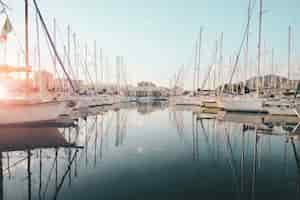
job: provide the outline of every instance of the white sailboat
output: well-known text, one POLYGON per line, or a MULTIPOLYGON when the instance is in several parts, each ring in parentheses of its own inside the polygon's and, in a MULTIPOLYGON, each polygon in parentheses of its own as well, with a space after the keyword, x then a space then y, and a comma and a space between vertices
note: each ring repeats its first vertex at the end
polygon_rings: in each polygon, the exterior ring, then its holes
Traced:
POLYGON ((235 97, 221 97, 223 98, 217 100, 218 107, 223 110, 225 111, 232 112, 242 112, 265 113, 269 112, 267 110, 263 105, 264 105, 264 99, 260 98, 241 96, 237 96, 235 97))
MULTIPOLYGON (((22 72, 26 73, 26 95, 18 97, 14 96, 10 96, 9 93, 4 92, 0 99, 0 125, 23 124, 56 120, 59 116, 70 112, 71 101, 58 101, 53 98, 38 96, 34 97, 30 95, 28 86, 29 78, 29 74, 31 70, 29 63, 29 55, 28 32, 28 0, 25 0, 25 63, 26 67, 12 67, 7 65, 0 67, 0 71, 3 73, 22 72)), ((11 31, 6 31, 6 34, 10 32, 11 31)))
POLYGON ((199 96, 188 95, 185 95, 181 96, 175 96, 177 97, 171 100, 172 104, 186 106, 184 105, 199 106, 203 105, 201 103, 202 98, 199 96))
POLYGON ((69 113, 70 109, 68 106, 69 102, 67 101, 55 101, 22 99, 0 99, 0 125, 25 124, 29 123, 44 122, 55 120, 61 115, 69 113))
MULTIPOLYGON (((261 43, 262 21, 262 17, 263 11, 262 4, 262 0, 260 0, 259 15, 259 27, 258 54, 258 68, 257 89, 257 96, 246 95, 231 97, 232 96, 227 97, 223 96, 222 98, 218 99, 218 105, 222 110, 236 112, 256 112, 260 113, 263 112, 268 112, 264 107, 264 102, 265 100, 263 98, 259 97, 259 93, 261 85, 260 81, 261 55, 261 43)), ((248 40, 249 33, 250 21, 251 1, 249 0, 248 17, 247 25, 246 30, 244 37, 248 40)), ((229 83, 231 84, 233 76, 234 73, 237 66, 240 53, 242 48, 240 48, 240 50, 235 62, 234 71, 233 69, 229 83)), ((244 40, 243 39, 241 47, 243 46, 243 44, 244 40)), ((247 48, 247 53, 248 51, 248 46, 247 48)))

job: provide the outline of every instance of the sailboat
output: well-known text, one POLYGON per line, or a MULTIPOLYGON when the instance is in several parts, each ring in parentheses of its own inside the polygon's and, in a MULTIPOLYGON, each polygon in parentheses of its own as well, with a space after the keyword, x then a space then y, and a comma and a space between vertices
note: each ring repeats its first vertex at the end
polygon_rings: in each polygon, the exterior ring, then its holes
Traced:
MULTIPOLYGON (((251 95, 231 96, 219 98, 218 101, 218 107, 219 107, 223 110, 227 111, 240 112, 245 112, 264 113, 269 112, 263 107, 265 99, 260 97, 259 96, 260 89, 261 85, 260 86, 261 81, 259 76, 258 75, 257 82, 257 96, 251 95)), ((229 83, 231 83, 233 76, 234 73, 238 63, 243 44, 245 39, 248 41, 250 22, 251 14, 250 16, 251 10, 251 0, 249 0, 248 15, 248 19, 246 28, 243 40, 240 47, 239 52, 236 58, 234 69, 231 75, 231 77, 229 83)), ((262 16, 263 12, 262 3, 263 0, 260 0, 259 13, 259 30, 258 51, 258 68, 260 73, 261 61, 261 44, 262 22, 262 16)))
MULTIPOLYGON (((59 101, 52 97, 40 96, 34 96, 30 93, 29 84, 29 75, 32 71, 29 62, 29 42, 28 38, 29 34, 28 29, 28 0, 25 0, 25 67, 17 67, 5 65, 0 67, 0 72, 8 74, 15 72, 24 73, 26 74, 25 95, 20 95, 16 97, 15 95, 10 95, 6 93, 0 97, 0 125, 23 124, 56 120, 60 115, 67 114, 70 110, 71 105, 71 101, 59 101)), ((6 31, 5 34, 9 33, 9 31, 6 31)))

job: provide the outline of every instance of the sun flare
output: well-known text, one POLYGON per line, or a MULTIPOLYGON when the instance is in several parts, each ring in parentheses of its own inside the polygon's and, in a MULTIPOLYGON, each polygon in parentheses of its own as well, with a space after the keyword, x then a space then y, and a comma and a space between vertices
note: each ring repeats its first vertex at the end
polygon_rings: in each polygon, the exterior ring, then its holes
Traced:
POLYGON ((0 99, 7 98, 8 97, 8 93, 6 88, 2 85, 0 85, 0 99))

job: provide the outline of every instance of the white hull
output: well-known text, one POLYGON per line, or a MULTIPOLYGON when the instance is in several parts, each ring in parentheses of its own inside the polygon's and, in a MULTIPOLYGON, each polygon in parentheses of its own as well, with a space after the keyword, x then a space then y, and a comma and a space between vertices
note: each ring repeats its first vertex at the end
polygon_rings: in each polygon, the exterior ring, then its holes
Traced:
POLYGON ((70 109, 68 106, 69 101, 35 101, 35 102, 27 100, 2 100, 0 103, 0 125, 21 124, 31 123, 56 120, 60 115, 69 113, 70 109))
POLYGON ((107 105, 112 105, 114 102, 113 97, 105 95, 100 95, 96 96, 81 96, 77 97, 78 103, 77 107, 76 108, 80 110, 83 109, 88 109, 90 107, 102 106, 107 105))
POLYGON ((178 97, 175 101, 175 105, 190 105, 201 106, 202 104, 201 97, 197 96, 182 96, 178 97))
POLYGON ((266 107, 266 109, 270 115, 288 116, 297 116, 297 115, 294 108, 280 107, 266 107))
POLYGON ((263 99, 255 98, 242 98, 244 97, 238 98, 232 98, 228 97, 226 98, 218 99, 217 101, 218 107, 226 111, 233 112, 267 112, 267 111, 263 106, 263 99))

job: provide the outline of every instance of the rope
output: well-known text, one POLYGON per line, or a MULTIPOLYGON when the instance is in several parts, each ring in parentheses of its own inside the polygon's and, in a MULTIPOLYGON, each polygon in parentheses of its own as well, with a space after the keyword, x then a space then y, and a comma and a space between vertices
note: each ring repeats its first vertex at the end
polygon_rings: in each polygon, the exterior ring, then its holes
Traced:
POLYGON ((237 69, 237 68, 239 61, 240 56, 244 43, 246 39, 247 33, 249 29, 251 19, 253 14, 253 10, 254 8, 255 2, 254 2, 252 7, 251 10, 252 13, 250 14, 249 19, 247 23, 246 28, 244 32, 242 41, 239 48, 238 54, 237 54, 234 66, 233 71, 230 77, 229 84, 231 84, 233 79, 233 77, 237 69))
POLYGON ((66 70, 62 61, 59 55, 52 39, 49 32, 42 15, 36 2, 36 0, 33 0, 34 5, 36 9, 38 15, 41 21, 43 27, 51 46, 54 53, 57 58, 58 61, 69 82, 74 93, 76 90, 70 77, 66 70))

